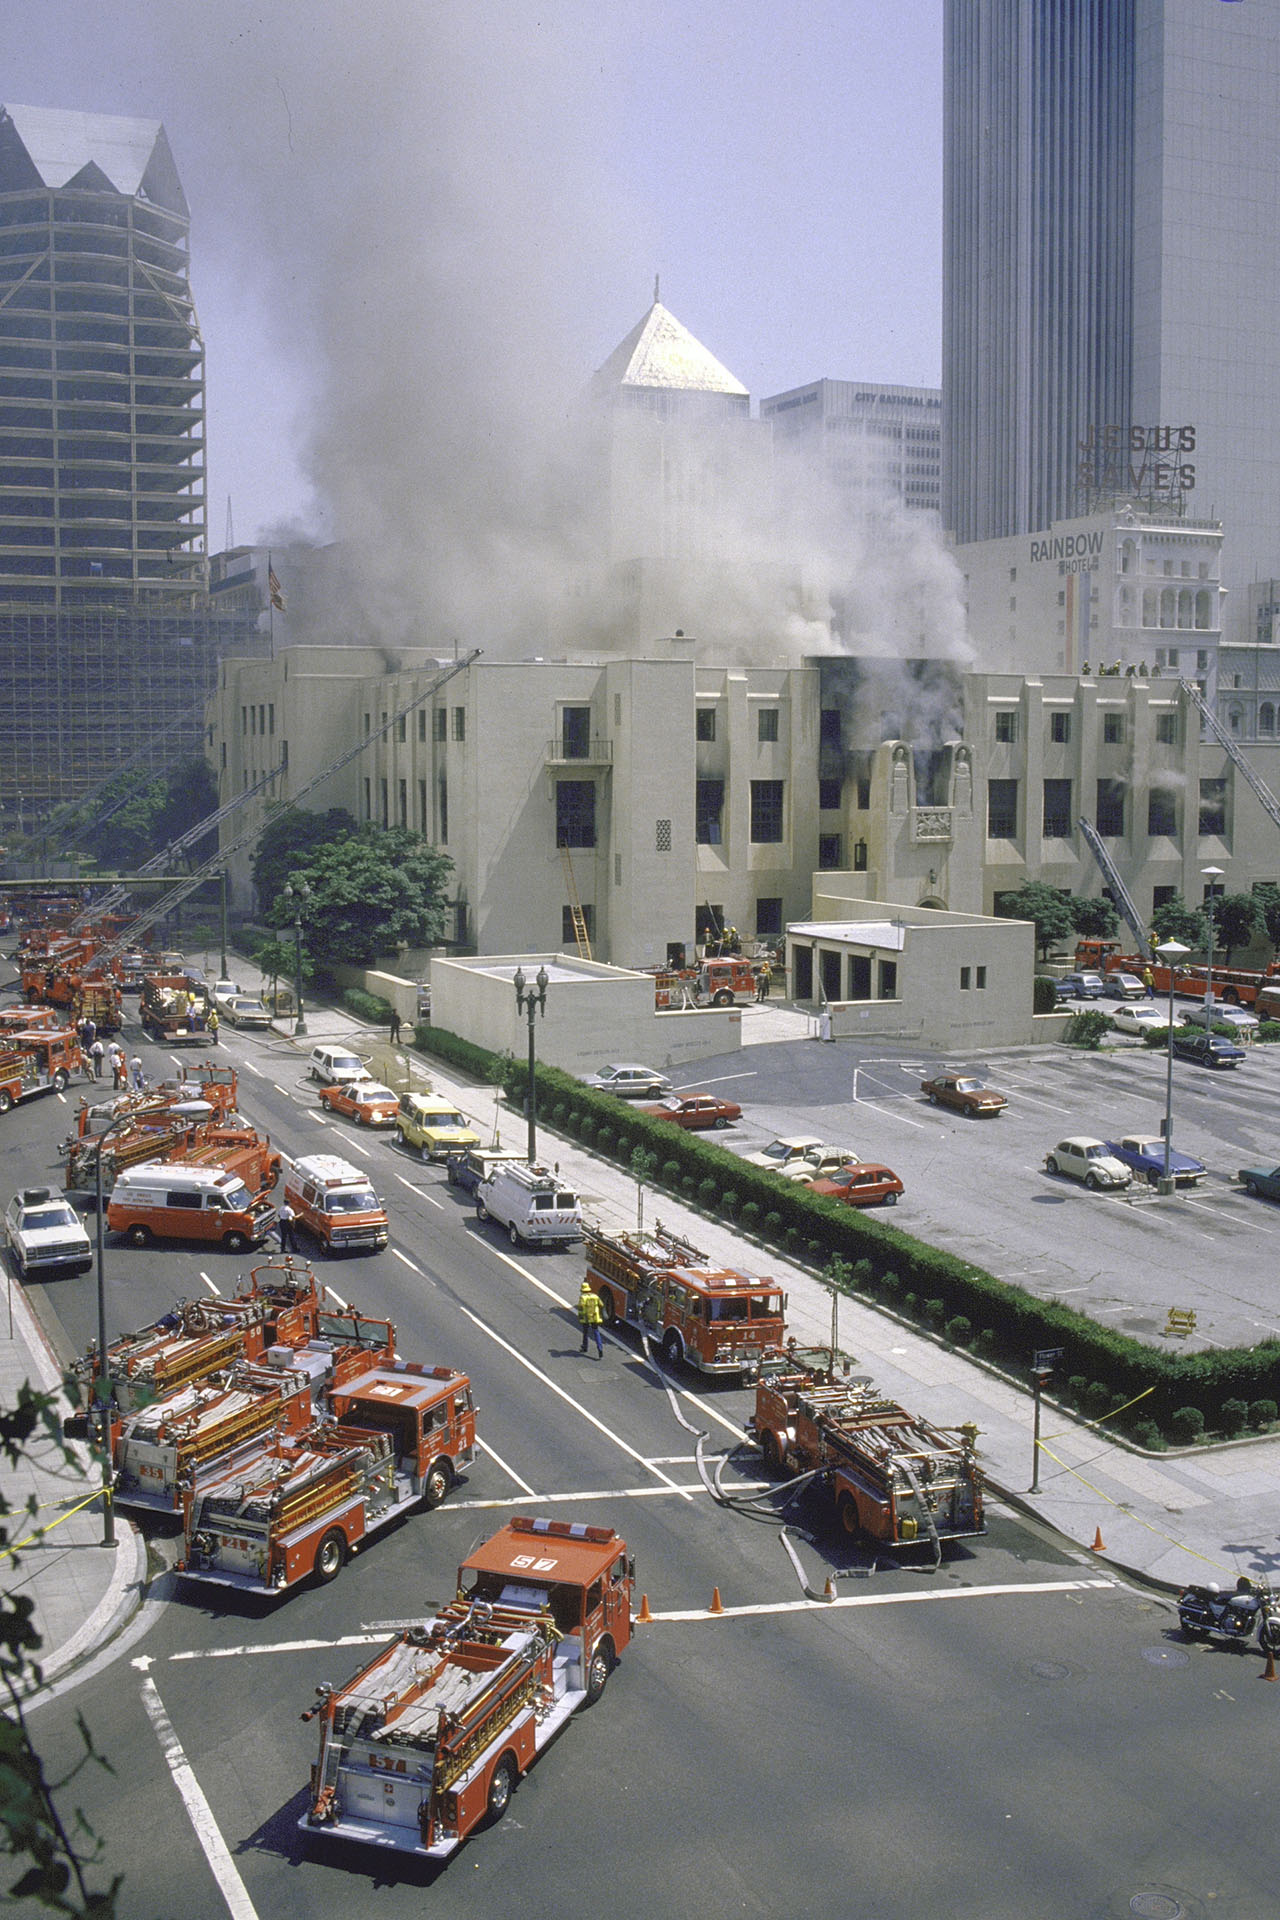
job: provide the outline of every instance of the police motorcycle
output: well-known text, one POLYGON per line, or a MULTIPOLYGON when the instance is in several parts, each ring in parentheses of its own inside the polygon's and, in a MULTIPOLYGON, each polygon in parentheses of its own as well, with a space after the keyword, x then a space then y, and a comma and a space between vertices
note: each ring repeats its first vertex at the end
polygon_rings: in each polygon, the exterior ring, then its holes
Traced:
POLYGON ((1211 1639, 1234 1640, 1243 1647, 1256 1632, 1259 1646, 1265 1653, 1280 1654, 1280 1595, 1275 1594, 1267 1583, 1240 1576, 1233 1591, 1222 1592, 1216 1583, 1187 1586, 1178 1599, 1179 1624, 1188 1637, 1205 1636, 1211 1639))

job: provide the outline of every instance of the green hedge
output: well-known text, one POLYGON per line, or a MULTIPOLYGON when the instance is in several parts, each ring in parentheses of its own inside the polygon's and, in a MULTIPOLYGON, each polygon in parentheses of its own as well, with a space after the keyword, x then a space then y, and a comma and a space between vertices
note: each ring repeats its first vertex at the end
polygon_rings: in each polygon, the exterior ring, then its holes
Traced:
MULTIPOLYGON (((1144 1437, 1174 1435, 1173 1414, 1194 1407, 1209 1432, 1239 1431, 1241 1401, 1252 1411, 1280 1401, 1280 1339, 1251 1348, 1192 1353, 1163 1352, 1056 1302, 1042 1300, 939 1248, 929 1246, 892 1224, 889 1214, 857 1211, 754 1166, 714 1141, 645 1115, 614 1097, 588 1088, 566 1073, 540 1063, 536 1069, 539 1111, 548 1124, 602 1153, 628 1170, 637 1149, 656 1155, 649 1183, 717 1215, 747 1224, 762 1242, 825 1271, 828 1282, 853 1295, 869 1296, 942 1331, 947 1340, 1025 1370, 1035 1349, 1063 1348, 1057 1377, 1084 1412, 1144 1437)), ((504 1084, 515 1103, 523 1101, 528 1066, 507 1056, 492 1055, 434 1027, 419 1028, 419 1045, 493 1083, 504 1084)))
POLYGON ((389 1001, 357 987, 346 987, 339 998, 344 1009, 363 1022, 375 1025, 389 1025, 393 1010, 389 1001))

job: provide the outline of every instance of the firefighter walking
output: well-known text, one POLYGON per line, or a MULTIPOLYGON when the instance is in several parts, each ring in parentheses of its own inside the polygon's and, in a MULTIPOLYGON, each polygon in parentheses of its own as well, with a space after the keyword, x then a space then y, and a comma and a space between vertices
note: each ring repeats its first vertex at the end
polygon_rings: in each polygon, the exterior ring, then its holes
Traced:
POLYGON ((598 1358, 603 1358, 603 1340, 601 1326, 603 1317, 600 1297, 588 1280, 584 1277, 578 1301, 577 1314, 581 1329, 581 1344, 580 1351, 583 1355, 587 1354, 589 1338, 594 1333, 598 1358))

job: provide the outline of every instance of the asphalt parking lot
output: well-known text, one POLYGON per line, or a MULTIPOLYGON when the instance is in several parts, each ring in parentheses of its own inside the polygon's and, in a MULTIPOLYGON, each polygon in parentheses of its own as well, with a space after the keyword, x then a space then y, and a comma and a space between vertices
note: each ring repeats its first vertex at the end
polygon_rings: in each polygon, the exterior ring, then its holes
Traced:
MULTIPOLYGON (((1094 1053, 1056 1045, 961 1058, 800 1040, 749 1048, 707 1063, 700 1079, 679 1078, 680 1091, 710 1089, 742 1103, 743 1122, 714 1139, 734 1152, 750 1152, 778 1134, 811 1134, 894 1169, 906 1186, 900 1202, 877 1216, 1044 1298, 1054 1298, 1143 1339, 1163 1340, 1169 1309, 1193 1309, 1197 1319, 1190 1346, 1242 1346, 1280 1335, 1280 1208, 1246 1194, 1234 1180, 1238 1167, 1280 1163, 1280 1048, 1252 1047, 1240 1068, 1219 1071, 1174 1061, 1173 1144, 1205 1162, 1208 1178, 1199 1186, 1165 1198, 1137 1181, 1128 1196, 1089 1192, 1073 1180, 1046 1173, 1043 1159, 1058 1140, 1070 1135, 1159 1134, 1165 1110, 1166 1057, 1128 1040, 1094 1053), (928 1104, 918 1082, 945 1067, 974 1072, 1007 1095, 1009 1106, 996 1118, 972 1120, 928 1104)), ((1171 1349, 1189 1342, 1168 1335, 1171 1349)))

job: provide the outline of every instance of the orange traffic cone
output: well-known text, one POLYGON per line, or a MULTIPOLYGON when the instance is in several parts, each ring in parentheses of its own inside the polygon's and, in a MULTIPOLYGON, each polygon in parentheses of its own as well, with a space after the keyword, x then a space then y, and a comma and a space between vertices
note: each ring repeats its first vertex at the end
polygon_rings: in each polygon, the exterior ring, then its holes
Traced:
POLYGON ((724 1610, 719 1588, 717 1585, 713 1590, 712 1600, 710 1605, 709 1612, 713 1614, 722 1614, 724 1610))
POLYGON ((1270 1644, 1268 1644, 1265 1670, 1262 1677, 1266 1680, 1273 1682, 1280 1678, 1277 1674, 1274 1651, 1270 1644))
POLYGON ((641 1605, 636 1617, 637 1623, 644 1623, 651 1622, 653 1618, 649 1605, 647 1593, 642 1595, 641 1605))
POLYGON ((1099 1525, 1096 1529, 1094 1541, 1093 1540, 1091 1551, 1096 1552, 1106 1552, 1099 1525))
POLYGON ((834 1601, 837 1596, 837 1592, 835 1580, 833 1576, 829 1574, 825 1584, 824 1595, 824 1599, 828 1601, 834 1601))

